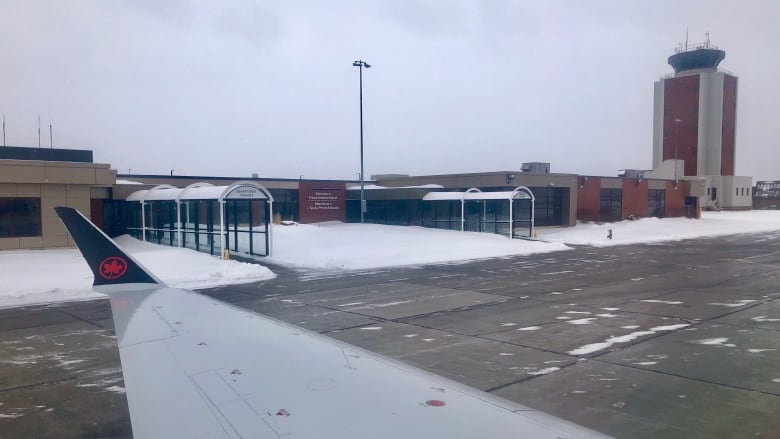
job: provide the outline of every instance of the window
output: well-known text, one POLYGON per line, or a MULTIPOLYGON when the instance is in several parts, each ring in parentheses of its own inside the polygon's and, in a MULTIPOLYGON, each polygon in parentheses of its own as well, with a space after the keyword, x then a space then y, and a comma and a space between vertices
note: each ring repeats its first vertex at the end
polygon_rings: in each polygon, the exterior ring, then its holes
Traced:
POLYGON ((562 215, 562 210, 564 195, 562 188, 544 187, 530 187, 535 197, 534 210, 534 221, 536 226, 550 226, 563 224, 562 215))
POLYGON ((441 200, 439 201, 428 201, 422 202, 422 225, 426 227, 455 230, 460 230, 461 226, 461 200, 441 200))
POLYGON ((622 211, 622 189, 601 189, 600 196, 600 219, 603 221, 618 221, 621 219, 622 211))
MULTIPOLYGON (((367 211, 364 216, 365 222, 370 223, 392 225, 412 225, 413 221, 420 216, 422 202, 419 200, 399 199, 393 200, 367 200, 367 211)), ((435 218, 436 213, 429 210, 428 214, 433 213, 435 218)), ((439 207, 447 207, 445 206, 434 206, 434 208, 439 207)), ((461 213, 458 207, 458 215, 461 213)), ((359 204, 357 209, 359 213, 359 204)))
POLYGON ((298 190, 290 189, 270 189, 269 191, 274 199, 273 205, 274 215, 282 220, 299 221, 299 203, 298 190))
POLYGON ((735 195, 738 196, 739 196, 739 188, 736 188, 736 192, 735 195))
POLYGON ((648 189, 648 216, 661 218, 664 217, 665 207, 665 190, 661 189, 648 189))
POLYGON ((40 198, 0 198, 0 238, 5 237, 34 237, 41 236, 41 202, 40 198))

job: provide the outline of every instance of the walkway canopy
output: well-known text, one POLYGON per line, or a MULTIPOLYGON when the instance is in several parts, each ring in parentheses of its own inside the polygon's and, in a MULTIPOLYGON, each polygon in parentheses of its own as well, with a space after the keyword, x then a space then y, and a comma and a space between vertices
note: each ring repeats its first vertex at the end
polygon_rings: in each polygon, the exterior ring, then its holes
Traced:
POLYGON ((272 250, 273 196, 261 185, 251 181, 240 181, 227 186, 214 186, 208 183, 195 183, 181 189, 170 185, 159 185, 147 190, 133 192, 126 200, 130 202, 138 202, 138 208, 128 227, 130 233, 141 240, 181 247, 186 247, 215 254, 226 255, 226 250, 253 255, 271 256, 272 250))
POLYGON ((531 190, 524 186, 519 186, 512 191, 490 192, 483 192, 476 188, 471 188, 464 192, 430 192, 423 197, 423 218, 422 223, 424 227, 440 228, 453 230, 487 232, 504 235, 512 238, 525 236, 533 237, 534 219, 534 196, 531 190))

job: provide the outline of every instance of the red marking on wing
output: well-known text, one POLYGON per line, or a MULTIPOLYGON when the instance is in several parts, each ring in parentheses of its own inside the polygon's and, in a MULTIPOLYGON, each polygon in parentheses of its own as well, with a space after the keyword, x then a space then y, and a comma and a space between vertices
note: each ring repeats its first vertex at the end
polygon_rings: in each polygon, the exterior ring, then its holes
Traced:
POLYGON ((134 305, 134 301, 128 299, 124 297, 119 297, 114 299, 112 303, 112 308, 113 306, 115 312, 121 311, 125 311, 131 309, 134 305))

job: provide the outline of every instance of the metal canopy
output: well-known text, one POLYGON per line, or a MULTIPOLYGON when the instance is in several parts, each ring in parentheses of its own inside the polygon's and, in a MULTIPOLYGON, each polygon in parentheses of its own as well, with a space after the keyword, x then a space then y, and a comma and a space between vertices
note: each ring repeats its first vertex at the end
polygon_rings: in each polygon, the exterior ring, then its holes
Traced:
POLYGON ((221 254, 224 259, 226 245, 225 230, 225 219, 224 204, 226 200, 264 200, 268 203, 270 223, 268 225, 269 237, 269 257, 273 248, 273 235, 272 231, 273 217, 273 198, 270 192, 263 186, 253 181, 239 181, 227 186, 217 186, 204 182, 193 183, 184 188, 178 188, 164 183, 147 190, 141 190, 134 192, 127 197, 125 201, 138 201, 141 205, 142 231, 142 240, 146 241, 146 226, 145 203, 152 201, 175 201, 177 213, 177 239, 179 248, 183 245, 182 236, 181 201, 206 201, 211 200, 218 201, 220 206, 220 228, 221 254))
POLYGON ((518 186, 513 191, 483 192, 477 188, 471 188, 463 192, 430 192, 423 197, 423 201, 461 201, 461 231, 465 231, 465 205, 466 201, 496 200, 505 200, 509 201, 509 238, 513 238, 514 228, 513 226, 514 222, 512 205, 515 200, 531 200, 531 213, 529 233, 533 237, 534 219, 534 208, 535 198, 531 190, 524 186, 518 186))
POLYGON ((171 185, 166 184, 162 184, 146 190, 141 190, 134 192, 127 197, 126 201, 137 201, 141 202, 163 200, 175 200, 181 190, 171 185))
POLYGON ((516 200, 521 199, 533 199, 533 194, 526 187, 519 187, 512 191, 490 192, 482 192, 475 188, 469 190, 475 189, 471 192, 430 192, 423 197, 423 201, 446 201, 469 200, 490 200, 503 199, 508 200, 512 199, 516 200), (525 188, 528 192, 518 189, 525 188))

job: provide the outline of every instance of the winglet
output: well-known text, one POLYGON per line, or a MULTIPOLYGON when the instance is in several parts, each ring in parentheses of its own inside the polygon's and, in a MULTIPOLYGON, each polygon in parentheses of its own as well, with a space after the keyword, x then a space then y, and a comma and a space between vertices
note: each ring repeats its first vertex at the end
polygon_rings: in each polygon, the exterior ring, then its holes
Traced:
POLYGON ((54 207, 56 211, 94 274, 94 286, 143 283, 165 285, 130 256, 123 251, 104 233, 79 212, 73 208, 63 207, 54 207))

